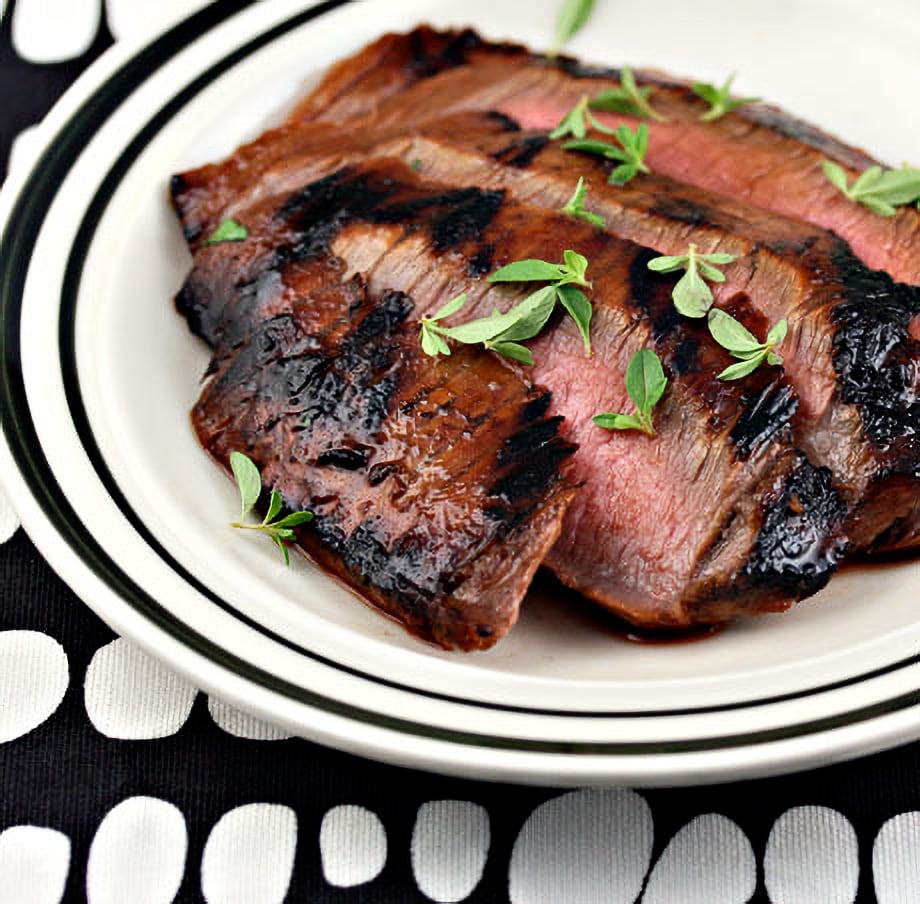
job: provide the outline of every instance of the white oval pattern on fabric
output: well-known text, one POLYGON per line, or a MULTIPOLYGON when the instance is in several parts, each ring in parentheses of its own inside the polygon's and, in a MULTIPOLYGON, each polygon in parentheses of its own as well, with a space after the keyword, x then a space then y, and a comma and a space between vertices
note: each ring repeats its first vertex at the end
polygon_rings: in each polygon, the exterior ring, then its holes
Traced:
POLYGON ((101 18, 101 0, 17 0, 12 19, 12 41, 17 54, 29 63, 40 64, 61 62, 78 57, 85 53, 92 44, 99 29, 101 18))
POLYGON ((11 904, 58 904, 63 897, 69 868, 71 840, 65 835, 52 829, 33 826, 14 826, 0 833, 0 902, 11 904))
POLYGON ((186 721, 191 711, 197 691, 195 687, 176 675, 137 647, 123 639, 117 639, 96 651, 86 673, 84 689, 86 711, 98 732, 112 738, 135 740, 161 738, 175 734, 186 721))
POLYGON ((224 814, 212 828, 204 849, 201 870, 201 884, 203 895, 208 904, 280 904, 285 899, 293 871, 297 840, 297 818, 293 810, 283 805, 255 803, 238 807, 224 814))
POLYGON ((265 741, 272 741, 289 739, 294 736, 281 728, 242 711, 211 696, 208 700, 208 710, 215 724, 224 731, 236 737, 245 739, 265 741))
POLYGON ((633 904, 639 894, 650 862, 653 840, 653 823, 651 811, 645 800, 632 790, 578 790, 550 800, 535 809, 525 822, 514 844, 509 871, 511 904, 541 904, 558 901, 568 904, 633 904))
MULTIPOLYGON (((4 493, 0 489, 0 543, 5 543, 14 535, 20 524, 18 516, 4 493)), ((7 171, 12 172, 14 164, 14 153, 24 134, 28 143, 28 130, 15 138, 11 151, 7 171)))
POLYGON ((377 815, 364 807, 353 805, 340 805, 331 809, 325 814, 321 824, 319 840, 322 868, 325 880, 331 885, 339 887, 351 887, 364 884, 376 878, 385 866, 387 855, 387 840, 384 826, 377 815))
POLYGON ((157 798, 140 796, 126 799, 117 805, 104 817, 91 843, 87 866, 87 904, 171 904, 179 890, 184 872, 188 842, 185 820, 181 812, 172 804, 157 798))
POLYGON ((789 810, 777 819, 769 835, 764 856, 764 875, 766 888, 772 904, 853 904, 857 894, 859 875, 859 853, 856 833, 849 821, 839 811, 819 806, 801 806, 789 810))
POLYGON ((157 0, 157 2, 141 2, 141 0, 106 0, 107 20, 113 35, 117 39, 156 34, 169 22, 193 13, 213 0, 157 0))
POLYGON ((40 725, 56 711, 66 692, 69 682, 69 668, 66 654, 58 642, 41 632, 22 630, 0 631, 0 743, 8 742, 26 734, 40 725))
POLYGON ((920 900, 920 812, 910 811, 891 818, 881 827, 874 842, 872 855, 874 886, 878 904, 912 904, 920 900))
POLYGON ((746 904, 754 894, 757 880, 756 858, 748 838, 735 822, 719 814, 705 814, 695 818, 677 832, 668 844, 650 875, 642 904, 746 904))
POLYGON ((419 808, 411 841, 411 861, 416 883, 425 896, 436 902, 461 902, 472 893, 481 879, 485 866, 491 841, 489 816, 484 808, 469 801, 453 800, 441 800, 425 803, 419 808))

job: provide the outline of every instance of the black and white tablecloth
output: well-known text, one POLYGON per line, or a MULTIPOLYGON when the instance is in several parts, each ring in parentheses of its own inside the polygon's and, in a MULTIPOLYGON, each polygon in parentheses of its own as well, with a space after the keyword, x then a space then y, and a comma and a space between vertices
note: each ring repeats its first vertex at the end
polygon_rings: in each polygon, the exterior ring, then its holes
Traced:
MULTIPOLYGON (((511 901, 515 904, 732 904, 850 904, 854 901, 909 904, 920 901, 920 745, 807 774, 730 786, 667 791, 581 790, 566 792, 459 781, 367 762, 296 739, 203 694, 112 633, 58 580, 17 526, 12 507, 0 499, 0 681, 0 904, 51 904, 62 901, 114 904, 330 902, 511 901)), ((116 39, 155 31, 160 23, 203 4, 199 0, 80 0, 0 0, 0 167, 29 166, 32 128, 85 66, 116 39)))

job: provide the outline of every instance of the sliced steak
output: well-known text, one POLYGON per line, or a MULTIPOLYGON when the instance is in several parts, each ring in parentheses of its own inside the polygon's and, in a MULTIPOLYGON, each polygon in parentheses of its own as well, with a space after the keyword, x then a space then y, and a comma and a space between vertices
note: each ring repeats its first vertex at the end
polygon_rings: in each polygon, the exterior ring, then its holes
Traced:
POLYGON ((479 649, 491 646, 515 624, 522 599, 535 572, 559 534, 562 518, 574 491, 562 475, 573 447, 559 436, 561 418, 546 416, 549 393, 512 373, 495 357, 464 350, 439 363, 420 352, 415 328, 406 325, 414 304, 409 296, 396 292, 369 294, 360 278, 342 282, 342 270, 329 261, 312 270, 287 268, 290 301, 253 325, 245 341, 223 360, 192 413, 201 444, 226 468, 233 450, 245 451, 260 467, 265 485, 279 489, 288 509, 314 511, 315 521, 299 529, 298 542, 315 560, 414 632, 448 648, 479 649))
MULTIPOLYGON (((589 206, 606 217, 609 231, 666 254, 683 254, 691 241, 705 251, 729 251, 740 259, 726 269, 727 281, 714 287, 718 305, 731 309, 759 336, 781 318, 788 318, 791 333, 783 348, 787 375, 802 401, 794 423, 797 443, 815 463, 829 467, 852 512, 847 531, 855 548, 906 549, 920 544, 920 403, 920 345, 909 329, 920 310, 920 289, 894 283, 888 275, 864 267, 837 236, 810 224, 754 208, 662 176, 647 176, 620 187, 608 185, 609 164, 565 151, 538 132, 519 130, 513 120, 493 114, 463 113, 403 132, 392 128, 342 135, 338 128, 316 124, 294 154, 264 169, 259 179, 242 184, 246 169, 208 169, 182 174, 175 200, 184 223, 203 223, 211 230, 222 217, 237 214, 249 204, 328 174, 371 153, 399 157, 433 180, 508 190, 516 199, 553 211, 564 206, 580 174, 589 186, 589 206)), ((488 253, 476 264, 484 274, 493 264, 488 253)))
POLYGON ((731 359, 705 336, 705 326, 677 317, 669 296, 674 282, 647 272, 651 252, 561 216, 511 202, 499 191, 428 184, 395 160, 372 162, 336 173, 285 198, 264 200, 239 216, 251 231, 247 242, 201 248, 179 303, 195 328, 216 347, 216 360, 231 358, 260 324, 297 302, 296 273, 322 271, 340 260, 347 274, 361 274, 374 298, 401 292, 415 300, 414 318, 426 314, 463 290, 470 297, 458 321, 510 305, 521 293, 483 280, 483 260, 493 266, 528 257, 556 260, 570 247, 588 256, 594 287, 594 356, 586 359, 575 325, 559 316, 532 346, 537 364, 527 374, 552 392, 549 415, 566 416, 566 437, 580 445, 573 462, 573 478, 584 485, 567 513, 560 539, 547 562, 565 582, 637 624, 676 627, 724 621, 740 613, 780 609, 822 587, 845 548, 840 529, 846 512, 826 469, 813 467, 789 440, 798 397, 777 369, 762 369, 743 384, 718 382, 714 377, 731 359), (655 347, 671 376, 671 384, 655 415, 658 438, 603 432, 590 419, 601 410, 630 410, 622 379, 628 362, 637 349, 655 347))
MULTIPOLYGON (((820 161, 831 158, 845 168, 851 178, 878 161, 776 108, 761 104, 745 106, 714 122, 701 122, 699 116, 708 108, 685 83, 654 73, 639 73, 637 82, 654 87, 653 104, 668 122, 650 121, 649 165, 657 172, 772 211, 809 221, 840 234, 869 267, 885 270, 898 281, 920 285, 920 212, 912 205, 902 207, 894 218, 884 218, 843 196, 822 174, 820 161)), ((388 35, 339 65, 296 110, 289 123, 319 120, 341 122, 352 118, 349 129, 360 130, 388 124, 421 122, 461 110, 500 110, 529 128, 551 130, 581 97, 608 89, 619 80, 619 70, 587 66, 567 57, 549 59, 516 45, 486 43, 471 31, 439 33, 425 27, 405 35, 388 35)), ((610 126, 636 121, 624 115, 601 113, 598 117, 610 126)))

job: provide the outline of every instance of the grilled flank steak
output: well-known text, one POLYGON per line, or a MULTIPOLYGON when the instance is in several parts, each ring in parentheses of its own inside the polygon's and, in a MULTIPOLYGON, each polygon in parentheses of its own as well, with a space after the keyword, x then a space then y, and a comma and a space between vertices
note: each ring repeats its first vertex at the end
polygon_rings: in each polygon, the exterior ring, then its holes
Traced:
POLYGON ((542 133, 522 131, 513 120, 491 113, 461 113, 407 131, 393 128, 344 134, 336 126, 313 125, 292 155, 265 169, 258 180, 245 180, 231 163, 186 174, 176 183, 176 202, 190 231, 209 232, 222 217, 239 213, 241 205, 319 178, 372 153, 397 157, 419 168, 429 178, 507 191, 514 198, 548 210, 559 210, 572 194, 574 166, 587 182, 591 209, 605 217, 608 231, 666 254, 683 254, 691 241, 706 251, 728 251, 740 259, 726 268, 727 282, 713 286, 717 304, 730 310, 758 336, 783 317, 789 321, 790 335, 783 348, 786 374, 801 400, 793 424, 796 442, 816 464, 828 467, 850 510, 847 532, 853 548, 897 549, 920 545, 920 472, 919 342, 910 333, 911 320, 920 313, 920 289, 893 282, 887 274, 867 269, 838 237, 810 224, 747 206, 662 176, 648 175, 620 187, 608 184, 609 163, 565 151, 542 133))
MULTIPOLYGON (((249 454, 290 509, 315 511, 315 521, 298 529, 298 542, 312 557, 389 614, 444 646, 489 647, 512 626, 535 568, 546 563, 564 582, 637 625, 670 628, 719 623, 743 613, 778 611, 821 589, 846 552, 920 547, 920 247, 920 215, 909 205, 887 220, 845 198, 820 172, 821 159, 837 161, 851 177, 875 161, 771 107, 748 105, 715 122, 698 121, 706 106, 683 83, 640 73, 666 123, 649 122, 651 169, 623 186, 608 185, 611 163, 563 149, 548 133, 580 98, 610 87, 620 74, 482 41, 475 33, 419 29, 407 35, 388 35, 334 67, 284 123, 220 162, 174 176, 171 195, 196 263, 176 302, 191 327, 213 349, 208 382, 192 417, 202 443, 224 466, 235 449, 249 454), (513 306, 534 286, 493 285, 484 278, 506 263, 532 257, 557 262, 568 248, 586 256, 593 285, 592 357, 586 357, 578 327, 558 310, 530 347, 535 363, 525 369, 480 348, 455 346, 450 357, 429 358, 419 347, 419 321, 462 292, 467 306, 444 322, 453 325, 513 306), (680 317, 671 299, 676 277, 648 271, 655 254, 684 254, 689 244, 739 256, 713 288, 716 304, 761 337, 781 318, 789 323, 782 368, 764 365, 737 383, 716 378, 735 359, 714 342, 704 320, 680 317), (655 436, 602 430, 591 421, 597 412, 630 410, 623 374, 639 349, 654 349, 670 381, 654 413, 655 436), (588 187, 588 208, 606 219, 604 230, 560 214, 580 175, 588 187), (245 225, 246 240, 212 244, 209 237, 230 216, 245 225)), ((596 113, 608 125, 637 122, 621 114, 596 113)))
POLYGON ((573 491, 564 473, 573 447, 560 436, 561 418, 547 415, 549 393, 511 371, 497 358, 465 350, 440 363, 421 353, 411 319, 415 305, 410 296, 394 291, 374 294, 358 276, 343 281, 342 263, 326 257, 312 266, 286 265, 273 271, 287 282, 287 293, 249 327, 246 338, 221 359, 192 414, 200 443, 226 468, 232 451, 244 451, 260 468, 265 485, 279 489, 287 509, 313 511, 314 521, 298 529, 298 543, 320 564, 413 631, 446 647, 483 650, 498 641, 516 622, 519 606, 535 571, 555 541, 573 491))
MULTIPOLYGON (((653 103, 668 122, 649 121, 650 137, 647 161, 654 171, 767 210, 801 219, 838 233, 869 267, 885 270, 898 281, 920 286, 920 212, 912 205, 903 206, 893 218, 884 218, 846 199, 825 177, 819 165, 825 158, 841 164, 850 179, 878 161, 776 108, 759 104, 746 106, 714 122, 699 122, 707 107, 686 84, 655 73, 637 73, 638 84, 654 86, 653 103)), ((551 130, 584 94, 592 96, 618 82, 619 70, 587 66, 567 57, 548 59, 517 45, 485 43, 474 31, 440 32, 422 27, 406 35, 388 35, 333 68, 317 89, 299 105, 289 122, 352 120, 351 127, 365 129, 393 123, 417 123, 463 110, 499 110, 528 128, 551 130)), ((606 125, 637 124, 635 119, 619 114, 597 113, 606 125)))
MULTIPOLYGON (((651 252, 559 215, 511 201, 503 192, 427 183, 398 160, 372 161, 337 172, 294 193, 265 199, 239 215, 251 231, 246 243, 202 247, 178 303, 194 328, 212 344, 222 374, 265 324, 289 310, 312 305, 299 283, 336 284, 343 274, 360 274, 371 298, 412 298, 411 322, 431 312, 462 291, 470 294, 460 320, 508 307, 522 296, 519 289, 495 286, 480 278, 488 268, 523 258, 559 259, 569 246, 589 257, 594 288, 593 357, 586 357, 576 326, 561 316, 531 345, 536 363, 526 375, 550 391, 548 416, 565 419, 564 436, 579 447, 572 460, 572 478, 580 487, 564 519, 560 538, 545 561, 564 582, 639 625, 676 627, 723 622, 739 613, 781 609, 822 587, 842 553, 845 509, 826 469, 814 467, 790 440, 798 397, 778 369, 762 369, 742 384, 719 382, 714 376, 732 360, 708 338, 704 326, 678 317, 669 298, 673 280, 654 276, 646 269, 651 252), (672 380, 656 416, 656 439, 606 432, 591 423, 593 413, 627 407, 622 375, 631 356, 642 347, 656 348, 672 380)), ((433 370, 449 365, 454 358, 431 361, 433 370)), ((275 481, 282 480, 287 464, 281 463, 275 481)), ((317 310, 327 306, 320 291, 317 310)), ((235 407, 220 401, 218 411, 235 407)))

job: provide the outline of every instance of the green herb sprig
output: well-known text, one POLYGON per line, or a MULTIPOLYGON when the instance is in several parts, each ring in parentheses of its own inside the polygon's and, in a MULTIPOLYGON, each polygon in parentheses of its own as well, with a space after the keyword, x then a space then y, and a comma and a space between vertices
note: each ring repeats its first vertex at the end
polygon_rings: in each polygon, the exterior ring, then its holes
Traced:
POLYGON ((762 99, 758 97, 731 98, 730 93, 735 76, 733 72, 720 88, 710 83, 700 82, 694 82, 692 86, 693 92, 711 106, 708 110, 698 117, 703 121, 715 121, 738 108, 749 104, 758 102, 762 99))
POLYGON ((245 520, 257 502, 262 492, 262 483, 259 470, 252 460, 242 452, 233 451, 230 456, 231 467, 241 498, 241 512, 239 520, 232 523, 232 528, 258 531, 269 537, 281 551, 286 565, 291 564, 286 543, 297 538, 293 528, 313 520, 313 512, 305 511, 293 513, 275 521, 283 505, 281 495, 277 489, 272 489, 268 511, 260 524, 245 523, 245 520))
POLYGON ((553 141, 570 135, 577 139, 582 139, 586 137, 589 126, 600 132, 610 135, 614 135, 614 130, 599 122, 589 109, 589 100, 588 95, 584 95, 562 119, 556 128, 549 135, 553 141))
POLYGON ((884 170, 879 166, 870 167, 854 180, 852 185, 848 184, 846 172, 840 165, 825 159, 821 164, 823 172, 829 181, 849 199, 863 205, 881 216, 890 217, 895 215, 898 207, 916 202, 920 210, 920 169, 905 167, 894 170, 884 170))
POLYGON ((601 229, 606 228, 606 221, 604 217, 586 209, 584 205, 587 194, 587 188, 583 177, 579 177, 577 186, 571 198, 560 212, 585 221, 601 229))
POLYGON ((706 280, 718 283, 725 282, 725 276, 717 266, 729 264, 736 260, 736 256, 728 253, 700 254, 694 244, 690 244, 686 255, 656 257, 648 262, 648 268, 654 272, 669 273, 683 269, 686 273, 675 285, 671 295, 677 309, 682 315, 693 318, 702 318, 712 308, 713 300, 712 292, 706 280))
POLYGON ((555 39, 551 56, 555 54, 584 27, 593 11, 595 0, 564 0, 559 12, 556 24, 555 39))
POLYGON ((592 288, 587 276, 588 259, 568 249, 561 265, 535 259, 518 261, 501 268, 489 277, 491 283, 525 282, 546 282, 550 283, 529 295, 504 314, 496 310, 490 315, 451 327, 442 326, 441 322, 462 309, 467 301, 466 293, 451 300, 430 317, 422 318, 420 324, 420 339, 422 350, 432 357, 452 354, 448 340, 469 344, 482 343, 486 348, 518 362, 533 365, 533 357, 529 350, 520 343, 538 335, 560 302, 577 324, 587 352, 590 355, 590 326, 593 310, 590 302, 580 287, 592 288))
POLYGON ((513 263, 501 268, 489 277, 491 283, 549 281, 556 299, 573 319, 581 334, 586 354, 591 355, 590 327, 593 311, 592 305, 580 287, 591 289, 592 285, 587 279, 588 260, 573 250, 565 250, 562 264, 551 264, 538 260, 527 260, 513 263))
POLYGON ((625 377, 625 385, 629 396, 635 406, 635 413, 628 415, 617 413, 604 413, 593 416, 593 420, 596 425, 609 430, 638 430, 652 437, 656 435, 653 422, 653 410, 662 397, 668 384, 661 361, 655 352, 650 349, 643 349, 633 355, 628 365, 625 377))
POLYGON ((207 246, 222 243, 245 241, 249 235, 248 228, 234 219, 230 218, 223 221, 212 234, 203 244, 207 246))
POLYGON ((624 65, 621 69, 620 86, 602 91, 595 96, 590 102, 590 107, 597 110, 621 113, 640 118, 646 118, 661 122, 667 122, 666 118, 651 106, 649 99, 654 89, 650 86, 638 87, 630 67, 624 65))
POLYGON ((532 353, 519 342, 536 336, 540 332, 554 309, 556 301, 554 289, 546 287, 530 295, 505 313, 495 310, 489 316, 472 320, 454 327, 441 326, 440 322, 463 308, 469 296, 465 293, 451 300, 429 318, 422 318, 420 324, 420 336, 422 351, 433 357, 452 354, 447 339, 464 344, 482 344, 487 348, 513 360, 529 365, 533 364, 532 353))
POLYGON ((774 351, 785 340, 788 330, 788 323, 786 319, 779 320, 769 331, 765 342, 761 342, 735 318, 723 310, 714 308, 709 312, 708 321, 709 330, 716 342, 731 353, 733 357, 740 359, 738 363, 729 366, 718 375, 718 379, 725 381, 741 379, 753 372, 765 362, 770 365, 783 365, 784 359, 774 351))
POLYGON ((570 141, 563 145, 563 149, 599 155, 605 158, 618 161, 619 165, 613 170, 609 178, 609 183, 622 186, 626 184, 640 172, 647 174, 651 172, 644 159, 648 149, 649 137, 648 125, 640 123, 634 131, 623 124, 616 129, 615 135, 620 147, 609 143, 592 139, 570 141))

